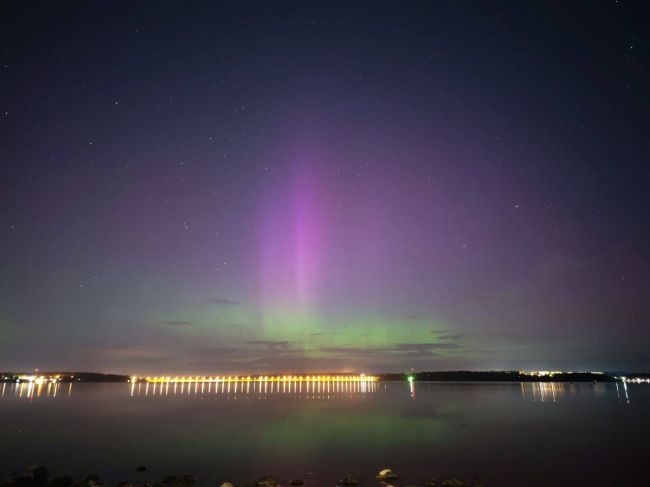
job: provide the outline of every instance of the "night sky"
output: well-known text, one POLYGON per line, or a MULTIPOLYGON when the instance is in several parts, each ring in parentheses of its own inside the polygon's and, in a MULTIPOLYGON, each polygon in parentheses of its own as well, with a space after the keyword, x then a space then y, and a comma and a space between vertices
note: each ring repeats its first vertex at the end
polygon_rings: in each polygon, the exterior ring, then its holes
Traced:
POLYGON ((606 370, 650 370, 650 16, 644 4, 624 1, 574 2, 118 2, 0 2, 0 369, 86 370, 134 373, 187 373, 547 368, 606 370))

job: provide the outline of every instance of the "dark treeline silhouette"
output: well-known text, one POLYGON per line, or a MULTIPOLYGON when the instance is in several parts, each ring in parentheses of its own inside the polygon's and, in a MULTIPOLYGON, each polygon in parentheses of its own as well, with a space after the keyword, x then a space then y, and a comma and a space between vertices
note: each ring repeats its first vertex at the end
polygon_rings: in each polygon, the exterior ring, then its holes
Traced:
POLYGON ((436 371, 434 372, 419 372, 407 373, 379 374, 380 380, 406 380, 410 377, 417 381, 447 381, 470 382, 543 382, 611 382, 616 380, 612 375, 604 373, 588 372, 562 372, 545 375, 538 375, 524 372, 514 371, 436 371))
POLYGON ((127 382, 130 376, 115 374, 107 374, 91 372, 56 372, 48 371, 46 372, 0 372, 0 382, 17 382, 20 377, 29 376, 42 377, 50 379, 58 376, 61 382, 127 382))

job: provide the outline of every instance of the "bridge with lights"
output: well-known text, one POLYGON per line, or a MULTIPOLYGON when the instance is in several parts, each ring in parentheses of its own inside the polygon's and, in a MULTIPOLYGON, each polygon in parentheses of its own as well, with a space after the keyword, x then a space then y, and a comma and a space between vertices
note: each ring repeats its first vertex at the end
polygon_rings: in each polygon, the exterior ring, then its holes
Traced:
POLYGON ((330 374, 328 375, 278 375, 216 376, 131 376, 130 382, 135 383, 139 382, 152 383, 228 383, 251 382, 258 383, 291 382, 345 382, 375 382, 379 380, 377 376, 362 374, 330 374))

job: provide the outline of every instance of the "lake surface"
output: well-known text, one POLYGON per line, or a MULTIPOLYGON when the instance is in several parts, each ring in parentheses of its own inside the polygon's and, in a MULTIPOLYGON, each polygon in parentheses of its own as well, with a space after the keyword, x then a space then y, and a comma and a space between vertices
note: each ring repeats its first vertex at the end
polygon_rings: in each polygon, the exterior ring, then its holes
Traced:
POLYGON ((353 384, 322 384, 317 390, 278 385, 261 391, 255 383, 219 387, 215 384, 168 385, 80 384, 36 387, 12 384, 0 385, 0 473, 21 472, 30 464, 45 464, 53 474, 69 474, 76 478, 94 471, 110 484, 122 480, 153 482, 168 474, 194 474, 200 486, 215 486, 227 479, 240 486, 266 474, 277 475, 286 486, 291 478, 304 478, 307 486, 332 486, 348 471, 361 480, 363 486, 379 485, 374 476, 381 468, 391 468, 401 476, 396 485, 425 485, 431 479, 455 476, 478 480, 482 485, 531 486, 570 485, 650 485, 650 385, 613 384, 415 383, 380 382, 363 387, 353 384), (135 473, 137 465, 147 465, 147 473, 135 473))

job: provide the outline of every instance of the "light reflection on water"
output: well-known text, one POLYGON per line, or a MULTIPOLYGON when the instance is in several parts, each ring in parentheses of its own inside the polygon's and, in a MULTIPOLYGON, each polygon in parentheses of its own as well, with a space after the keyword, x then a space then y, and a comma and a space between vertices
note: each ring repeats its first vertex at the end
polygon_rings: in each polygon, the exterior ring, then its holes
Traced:
MULTIPOLYGON (((299 399, 331 399, 360 398, 369 393, 376 392, 378 382, 360 381, 349 382, 327 381, 302 382, 298 381, 284 381, 280 382, 232 382, 158 383, 133 383, 129 385, 130 397, 144 396, 209 395, 231 397, 236 400, 238 396, 254 396, 260 399, 267 399, 271 396, 280 394, 292 396, 299 399)), ((33 400, 39 398, 56 398, 62 389, 69 397, 72 393, 73 383, 46 383, 23 382, 19 383, 2 383, 0 397, 4 399, 5 395, 20 399, 33 400)))
MULTIPOLYGON (((348 382, 322 381, 307 382, 295 381, 284 381, 280 382, 240 382, 148 383, 141 382, 129 384, 129 396, 134 397, 157 397, 190 395, 203 396, 223 396, 233 399, 244 397, 253 397, 261 400, 265 400, 277 395, 283 395, 297 399, 349 399, 362 398, 367 394, 375 393, 379 384, 384 383, 360 381, 348 382)), ((605 383, 594 384, 590 383, 532 382, 519 382, 521 400, 527 402, 554 403, 566 399, 566 396, 575 396, 586 393, 600 395, 615 391, 617 399, 620 403, 631 404, 630 394, 626 382, 614 383, 614 390, 605 383)), ((23 382, 21 383, 2 383, 0 390, 0 399, 7 397, 29 400, 50 398, 54 399, 63 394, 70 397, 73 390, 73 383, 43 383, 23 382)), ((407 392, 411 400, 416 400, 416 389, 430 383, 420 383, 409 381, 407 392)))
MULTIPOLYGON (((537 383, 521 383, 521 389, 522 399, 537 402, 556 402, 561 399, 567 394, 568 388, 564 383, 543 383, 539 382, 537 383)), ((573 392, 572 388, 569 392, 573 392)))
POLYGON ((643 384, 603 383, 461 383, 425 382, 327 383, 319 383, 112 383, 0 384, 0 446, 0 474, 22 470, 29 464, 42 463, 58 475, 68 474, 78 478, 96 470, 110 485, 122 480, 133 480, 135 465, 146 465, 148 470, 139 480, 153 484, 168 474, 192 473, 199 479, 198 487, 211 487, 227 480, 244 485, 265 474, 276 474, 285 482, 294 477, 308 478, 307 487, 330 487, 348 471, 368 486, 375 485, 375 473, 388 466, 401 476, 401 485, 425 485, 433 477, 481 475, 481 485, 519 486, 580 485, 650 485, 647 453, 628 440, 631 435, 650 438, 650 386, 643 384), (614 471, 611 464, 624 467, 614 471))
MULTIPOLYGON (((534 383, 520 383, 521 393, 522 399, 526 401, 541 402, 557 402, 565 399, 569 396, 575 396, 587 393, 594 395, 609 395, 613 396, 614 391, 611 387, 611 383, 569 383, 538 382, 534 383)), ((626 382, 615 382, 614 384, 617 400, 622 403, 630 404, 630 396, 626 382)))
POLYGON ((33 400, 37 398, 55 398, 62 392, 69 396, 72 390, 72 383, 49 382, 45 383, 26 382, 16 383, 6 383, 5 381, 0 389, 0 398, 5 398, 5 396, 12 397, 20 399, 33 400))
POLYGON ((184 382, 146 383, 139 382, 130 384, 130 397, 140 396, 213 395, 219 395, 231 397, 236 400, 238 396, 254 396, 260 399, 267 399, 271 396, 280 394, 305 399, 330 399, 359 398, 376 391, 377 383, 368 381, 353 381, 349 382, 329 381, 317 381, 309 382, 284 380, 280 382, 199 382, 186 383, 184 382))

